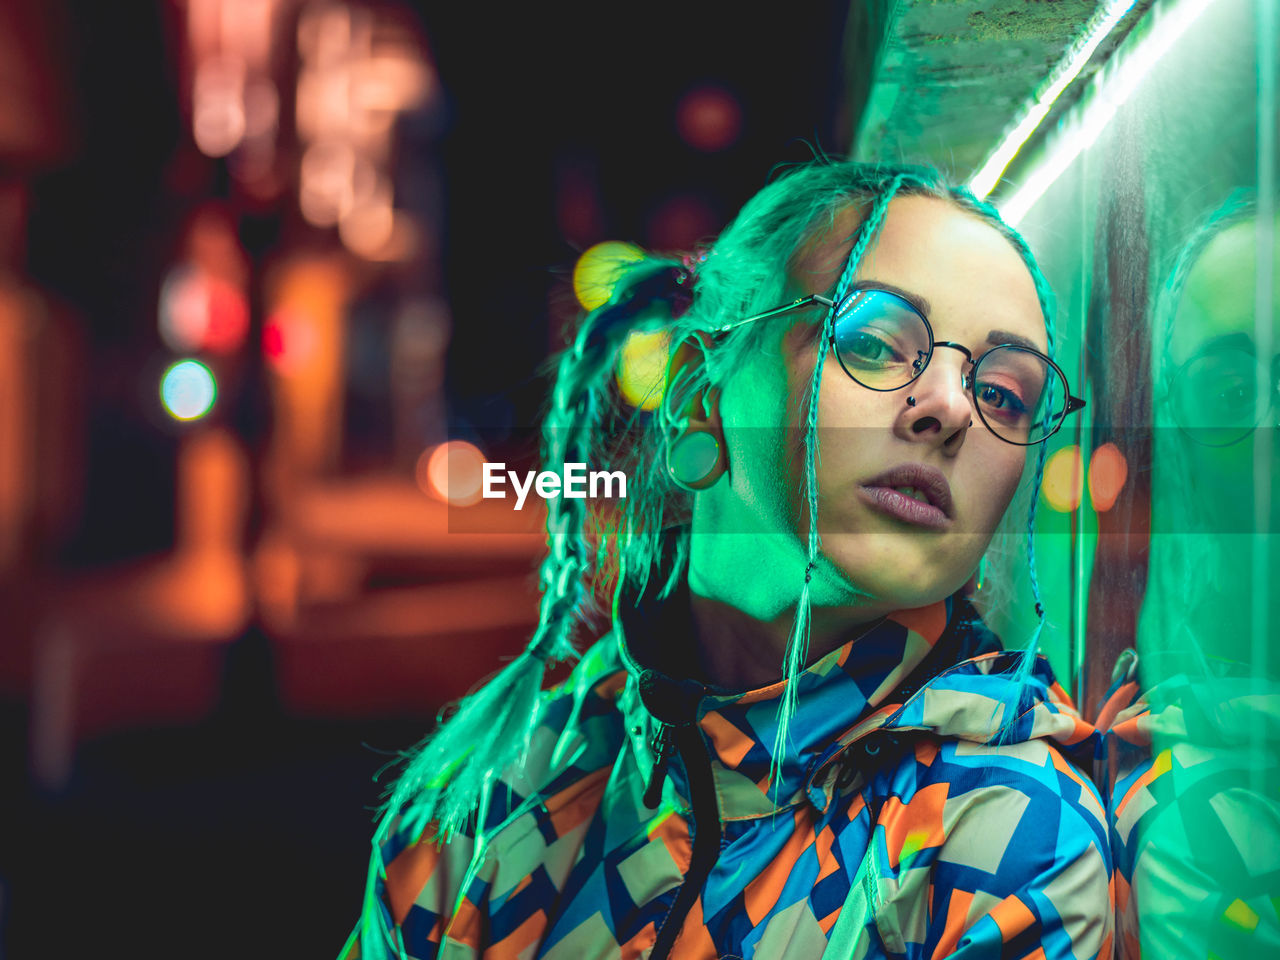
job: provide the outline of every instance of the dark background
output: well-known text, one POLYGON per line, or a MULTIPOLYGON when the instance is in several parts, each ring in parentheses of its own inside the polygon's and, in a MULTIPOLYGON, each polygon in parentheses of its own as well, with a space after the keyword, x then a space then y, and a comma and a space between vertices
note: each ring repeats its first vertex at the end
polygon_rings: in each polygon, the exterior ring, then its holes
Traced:
MULTIPOLYGON (((184 11, 172 2, 30 1, 0 7, 26 77, 2 108, 31 115, 32 142, 0 149, 0 182, 25 205, 9 266, 76 330, 80 361, 74 375, 50 380, 77 435, 61 522, 34 527, 1 584, 6 829, 0 837, 0 912, 5 956, 332 956, 339 950, 360 909, 380 766, 426 731, 436 710, 497 664, 468 663, 449 673, 458 648, 442 644, 430 666, 441 681, 419 696, 341 702, 341 676, 330 708, 297 709, 280 697, 280 639, 255 611, 241 630, 209 647, 217 696, 177 721, 146 705, 164 701, 166 653, 103 663, 101 679, 126 681, 130 710, 78 728, 70 770, 54 783, 33 776, 32 706, 41 695, 41 624, 88 583, 127 592, 131 565, 174 548, 177 457, 185 429, 156 416, 147 402, 159 354, 155 302, 180 231, 193 210, 213 200, 226 210, 249 262, 251 303, 264 266, 283 251, 335 240, 301 221, 289 190, 269 202, 244 196, 225 164, 195 150, 181 90, 184 11)), ((444 393, 448 435, 500 446, 527 436, 545 401, 545 362, 578 312, 567 280, 578 252, 603 239, 624 239, 657 249, 685 248, 712 237, 779 164, 847 150, 852 123, 844 103, 845 4, 750 6, 723 4, 573 5, 389 4, 377 8, 416 29, 445 94, 432 108, 402 119, 395 160, 397 198, 436 229, 437 248, 371 287, 354 316, 375 359, 389 350, 380 319, 404 293, 428 288, 446 299, 453 319, 444 393), (692 147, 677 129, 678 104, 689 91, 708 88, 738 111, 740 126, 715 149, 692 147)), ((219 408, 257 469, 274 423, 265 367, 251 336, 219 408)), ((341 470, 355 478, 387 464, 375 374, 352 368, 341 470)), ((426 592, 453 582, 438 558, 385 572, 426 592)), ((255 485, 245 535, 246 557, 272 520, 270 500, 255 485)), ((365 658, 394 673, 396 660, 375 645, 365 658)), ((516 649, 520 631, 507 631, 493 649, 516 649)), ((533 570, 530 561, 506 559, 511 573, 533 570)))

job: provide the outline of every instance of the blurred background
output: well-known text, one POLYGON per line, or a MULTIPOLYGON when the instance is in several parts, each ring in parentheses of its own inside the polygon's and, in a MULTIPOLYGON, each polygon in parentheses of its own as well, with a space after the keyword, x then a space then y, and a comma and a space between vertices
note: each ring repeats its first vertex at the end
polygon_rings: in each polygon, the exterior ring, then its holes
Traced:
MULTIPOLYGON (((711 239, 776 166, 821 154, 932 162, 994 200, 1028 236, 1060 298, 1058 360, 1089 408, 1056 437, 1040 499, 1040 569, 1050 623, 1044 642, 1065 687, 1096 711, 1122 648, 1176 649, 1168 630, 1197 596, 1208 646, 1260 678, 1269 672, 1275 554, 1272 383, 1247 383, 1248 428, 1205 444, 1185 439, 1206 423, 1169 384, 1212 375, 1202 343, 1243 330, 1261 358, 1273 351, 1276 22, 1270 0, 954 0, 858 0, 757 9, 725 4, 493 6, 378 0, 5 0, 0 1, 0 718, 0 949, 15 959, 123 951, 133 956, 335 955, 359 913, 380 768, 427 731, 437 712, 521 648, 536 620, 542 517, 489 504, 451 480, 482 459, 532 467, 549 358, 602 288, 593 271, 641 248, 684 251, 711 239), (1253 236, 1221 255, 1223 217, 1253 236), (1178 323, 1185 284, 1198 284, 1200 313, 1178 323)), ((1029 602, 990 606, 997 631, 1016 638, 1035 621, 1029 602)), ((664 346, 639 343, 618 382, 661 370, 664 346)), ((1006 551, 1015 596, 1031 596, 1013 532, 1006 551)))

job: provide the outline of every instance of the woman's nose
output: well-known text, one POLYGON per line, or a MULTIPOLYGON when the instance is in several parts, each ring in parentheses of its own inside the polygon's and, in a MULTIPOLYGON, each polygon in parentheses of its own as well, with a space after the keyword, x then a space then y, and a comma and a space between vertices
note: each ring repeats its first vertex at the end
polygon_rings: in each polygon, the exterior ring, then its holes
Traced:
POLYGON ((970 425, 975 419, 970 383, 971 371, 965 371, 971 365, 964 356, 951 356, 935 352, 924 372, 904 389, 915 401, 907 412, 906 421, 912 434, 928 433, 936 423, 945 437, 970 425))

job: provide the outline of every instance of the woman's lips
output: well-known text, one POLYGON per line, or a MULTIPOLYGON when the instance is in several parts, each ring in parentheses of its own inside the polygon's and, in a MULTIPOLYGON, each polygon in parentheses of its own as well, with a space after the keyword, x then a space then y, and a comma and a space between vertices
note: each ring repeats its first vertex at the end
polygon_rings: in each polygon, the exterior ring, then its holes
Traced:
POLYGON ((860 497, 873 508, 891 517, 931 529, 945 529, 950 526, 951 521, 942 510, 931 504, 920 501, 891 487, 877 486, 858 486, 858 492, 860 497))

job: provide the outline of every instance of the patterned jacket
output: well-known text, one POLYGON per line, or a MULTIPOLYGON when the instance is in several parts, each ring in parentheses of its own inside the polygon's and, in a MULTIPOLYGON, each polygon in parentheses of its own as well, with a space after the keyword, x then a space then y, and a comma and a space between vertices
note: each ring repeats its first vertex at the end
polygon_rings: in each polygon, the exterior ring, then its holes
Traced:
POLYGON ((800 677, 793 740, 776 783, 770 775, 780 683, 744 693, 717 690, 664 674, 662 653, 688 647, 688 599, 680 595, 631 613, 585 655, 566 684, 545 694, 529 760, 494 790, 482 837, 459 835, 439 850, 431 838, 407 835, 395 822, 371 861, 369 902, 343 957, 572 959, 604 958, 785 960, 877 957, 1086 959, 1110 956, 1113 909, 1107 829, 1099 794, 1073 761, 1091 762, 1097 734, 1078 714, 1041 657, 1009 743, 990 747, 1011 682, 999 674, 1015 663, 959 594, 927 607, 895 613, 812 665, 800 677))

